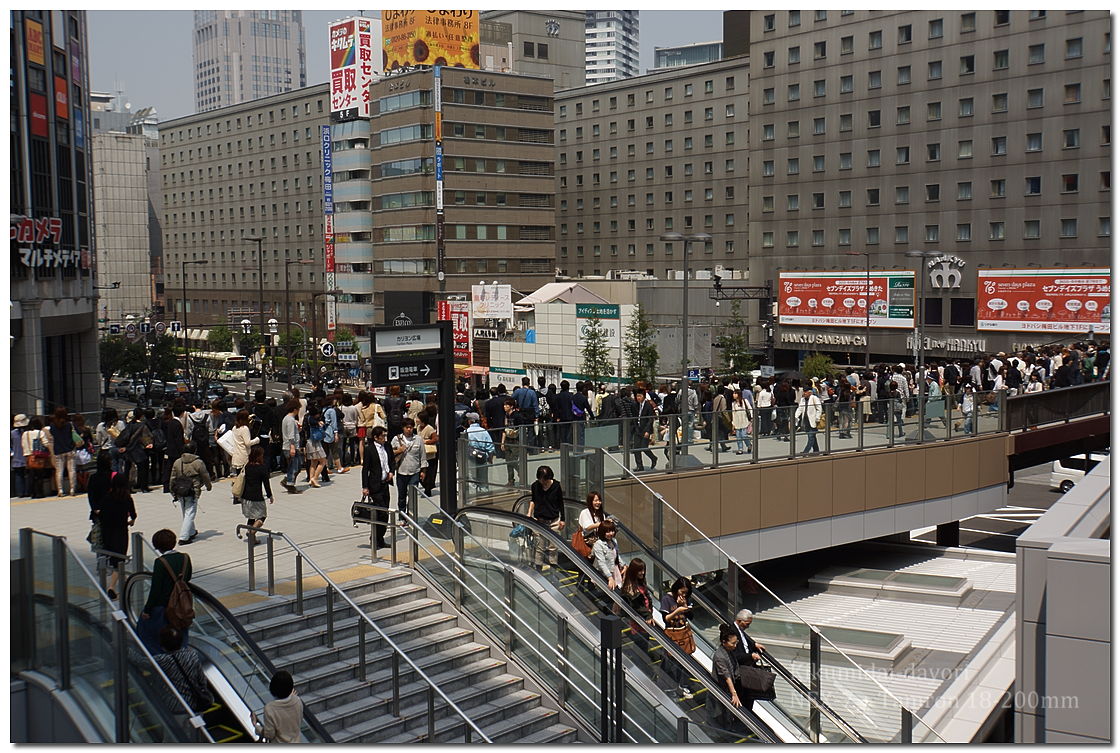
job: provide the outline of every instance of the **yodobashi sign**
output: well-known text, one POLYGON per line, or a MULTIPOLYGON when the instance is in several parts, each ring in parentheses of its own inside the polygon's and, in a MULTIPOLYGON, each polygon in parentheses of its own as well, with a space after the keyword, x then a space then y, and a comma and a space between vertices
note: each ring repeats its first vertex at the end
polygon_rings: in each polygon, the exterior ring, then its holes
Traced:
POLYGON ((1091 329, 1097 333, 1110 333, 1110 270, 1106 268, 1062 268, 1058 269, 978 269, 977 291, 977 330, 996 331, 1086 332, 1091 329))
POLYGON ((495 285, 472 285, 472 315, 475 320, 484 319, 513 319, 512 289, 510 285, 495 285))
POLYGON ((599 325, 606 337, 606 346, 614 348, 621 347, 621 339, 620 306, 616 304, 574 304, 575 308, 577 328, 579 333, 580 347, 586 341, 590 328, 591 319, 599 319, 599 325))
POLYGON ((786 325, 837 326, 866 327, 869 321, 871 327, 912 329, 914 325, 914 271, 872 271, 870 275, 870 295, 868 295, 868 274, 857 271, 827 271, 781 272, 779 276, 779 324, 786 325), (870 318, 867 312, 870 298, 870 318))

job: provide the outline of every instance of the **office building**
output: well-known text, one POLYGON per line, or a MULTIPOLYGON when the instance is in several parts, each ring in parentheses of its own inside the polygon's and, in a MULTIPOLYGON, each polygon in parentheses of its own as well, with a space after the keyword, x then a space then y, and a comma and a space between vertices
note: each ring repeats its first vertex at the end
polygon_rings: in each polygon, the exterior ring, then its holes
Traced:
MULTIPOLYGON (((371 87, 377 114, 371 119, 369 147, 372 151, 372 255, 350 257, 338 243, 337 262, 372 261, 371 274, 360 275, 361 289, 348 289, 340 274, 338 283, 346 292, 340 299, 338 321, 354 329, 360 343, 366 327, 395 321, 402 313, 413 321, 434 319, 435 295, 470 295, 472 283, 495 280, 527 293, 554 279, 555 207, 553 92, 550 79, 445 67, 442 71, 445 281, 437 281, 437 231, 432 70, 421 70, 383 79, 371 87)), ((350 187, 336 162, 335 194, 338 201, 349 195, 350 187)), ((365 181, 363 174, 350 172, 349 182, 365 181)), ((355 253, 371 253, 368 245, 353 248, 355 253)))
POLYGON ((193 55, 196 111, 203 112, 306 87, 305 41, 301 10, 206 10, 194 12, 193 55))
POLYGON ((586 84, 591 85, 637 76, 640 72, 639 35, 639 11, 589 10, 586 14, 586 84))
POLYGON ((693 271, 731 267, 744 273, 749 265, 746 242, 747 200, 744 177, 748 172, 747 61, 743 58, 704 65, 669 69, 641 76, 557 93, 558 224, 557 263, 561 275, 573 278, 628 273, 670 280, 682 269, 682 242, 663 242, 658 238, 666 232, 711 234, 710 243, 693 243, 690 266, 693 271))
POLYGON ((263 303, 267 318, 311 324, 311 293, 323 290, 325 267, 321 128, 329 118, 328 83, 163 122, 159 130, 163 210, 164 274, 168 319, 187 319, 193 341, 205 339, 204 327, 234 323, 248 317, 256 324, 259 307, 258 243, 245 238, 262 237, 263 303))
POLYGON ((100 405, 96 319, 95 246, 91 234, 91 183, 88 84, 88 38, 84 11, 17 10, 10 13, 11 47, 10 235, 11 239, 10 295, 11 412, 42 415, 61 405, 75 411, 95 411, 100 405))
POLYGON ((702 42, 670 47, 654 47, 654 70, 715 62, 723 59, 723 41, 714 41, 712 42, 702 42))
POLYGON ((486 70, 549 78, 553 80, 555 91, 584 86, 585 64, 585 14, 580 11, 491 10, 482 12, 480 22, 481 66, 486 70))
MULTIPOLYGON (((959 287, 950 287, 929 260, 924 318, 927 354, 940 356, 1009 350, 1017 343, 1041 344, 1064 336, 1045 332, 977 332, 977 270, 986 267, 1108 267, 1111 244, 1111 71, 1109 18, 1105 11, 922 11, 918 12, 817 10, 750 12, 751 106, 750 226, 753 282, 775 278, 779 270, 865 270, 865 261, 845 254, 867 253, 873 269, 917 270, 919 261, 902 255, 911 250, 937 252, 961 279, 959 287)), ((848 328, 780 327, 779 348, 802 351, 812 343, 853 344, 862 331, 848 328)), ((871 353, 897 356, 910 352, 909 332, 874 329, 871 335, 871 353)), ((845 359, 862 348, 824 348, 845 359)))

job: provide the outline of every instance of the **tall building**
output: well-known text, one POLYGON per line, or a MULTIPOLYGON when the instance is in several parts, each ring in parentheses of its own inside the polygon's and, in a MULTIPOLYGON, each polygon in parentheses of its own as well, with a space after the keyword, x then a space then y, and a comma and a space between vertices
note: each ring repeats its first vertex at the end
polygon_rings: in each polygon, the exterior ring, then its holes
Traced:
POLYGON ((669 47, 654 47, 654 70, 715 62, 723 58, 723 41, 713 41, 711 42, 701 42, 669 47))
MULTIPOLYGON (((346 293, 339 298, 338 319, 362 339, 367 327, 394 321, 402 312, 412 320, 434 318, 435 294, 468 295, 478 280, 497 280, 527 294, 554 279, 555 202, 553 85, 550 79, 455 68, 441 69, 444 191, 444 282, 439 282, 433 101, 434 71, 427 69, 375 81, 371 91, 376 113, 369 122, 372 165, 372 221, 367 217, 366 230, 372 230, 372 243, 353 244, 347 251, 337 236, 336 263, 367 265, 347 283, 340 272, 338 282, 346 293)), ((343 170, 342 151, 335 159, 335 201, 358 195, 366 178, 361 171, 343 170)), ((359 135, 349 148, 365 148, 359 135)))
POLYGON ((558 226, 557 265, 562 275, 573 277, 602 276, 624 271, 670 280, 682 267, 682 243, 661 241, 659 236, 667 232, 711 234, 711 242, 693 245, 689 267, 694 270, 732 268, 745 273, 748 262, 746 242, 747 200, 744 178, 748 171, 748 66, 745 57, 701 66, 673 68, 637 77, 557 93, 558 226))
POLYGON ((301 10, 209 10, 194 12, 193 55, 196 111, 203 112, 306 87, 305 41, 301 10))
POLYGON ((585 67, 585 16, 582 11, 493 10, 482 12, 480 19, 481 67, 488 70, 551 78, 557 91, 584 85, 585 67))
POLYGON ((64 405, 73 411, 94 411, 101 405, 96 322, 95 245, 91 235, 90 107, 88 97, 88 42, 85 12, 81 11, 16 10, 10 12, 11 121, 10 162, 10 237, 11 411, 38 415, 64 405))
POLYGON ((639 11, 589 10, 586 14, 585 26, 586 38, 586 84, 591 85, 637 76, 640 72, 639 33, 639 11))
MULTIPOLYGON (((750 11, 752 158, 749 176, 751 275, 756 283, 774 278, 779 270, 865 270, 865 260, 847 254, 864 254, 874 270, 917 270, 918 262, 903 255, 907 251, 939 252, 960 273, 959 289, 942 283, 935 270, 919 269, 928 290, 923 309, 927 352, 939 356, 1008 350, 1017 343, 1042 344, 1063 335, 977 331, 977 269, 985 267, 1108 267, 1111 241, 1111 73, 1109 16, 1103 11, 750 11)), ((802 351, 810 343, 853 344, 861 329, 781 326, 778 348, 802 351)), ((870 350, 880 356, 907 354, 912 344, 907 330, 872 330, 870 350)), ((821 347, 846 359, 850 349, 821 347)))
MULTIPOLYGON (((266 317, 311 325, 311 295, 324 289, 324 231, 321 129, 329 119, 328 84, 324 84, 164 122, 159 130, 163 212, 164 277, 168 319, 187 319, 191 340, 205 340, 204 326, 235 323, 246 317, 256 322, 262 296, 266 317), (263 255, 258 262, 258 243, 249 237, 260 237, 263 255), (258 265, 262 268, 263 280, 258 280, 258 265), (285 300, 291 305, 285 318, 285 300)), ((321 297, 318 304, 320 332, 325 331, 321 297)))

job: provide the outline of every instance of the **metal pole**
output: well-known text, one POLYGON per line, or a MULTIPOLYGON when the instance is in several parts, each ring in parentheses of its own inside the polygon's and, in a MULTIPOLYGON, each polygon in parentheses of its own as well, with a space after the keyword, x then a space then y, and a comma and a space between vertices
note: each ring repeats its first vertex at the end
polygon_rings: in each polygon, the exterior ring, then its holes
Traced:
POLYGON ((866 283, 865 287, 866 295, 865 320, 865 373, 870 370, 870 359, 871 352, 870 347, 870 313, 873 295, 872 294, 870 268, 870 255, 866 253, 864 254, 866 265, 866 283))
POLYGON ((319 347, 317 331, 317 323, 316 294, 312 294, 311 299, 312 331, 312 348, 313 370, 313 380, 318 377, 318 353, 319 347))
POLYGON ((267 591, 269 596, 275 596, 275 579, 274 556, 274 541, 272 535, 268 534, 266 540, 266 558, 267 572, 267 591))
POLYGON ((53 596, 55 607, 55 645, 59 670, 59 690, 68 690, 71 684, 70 679, 68 612, 67 571, 66 552, 64 539, 56 538, 52 540, 53 578, 53 596))
POLYGON ((360 681, 365 682, 367 678, 366 667, 366 621, 364 616, 358 616, 358 641, 359 663, 358 671, 360 681))
MULTIPOLYGON (((813 697, 819 701, 821 695, 821 636, 817 630, 812 629, 810 633, 810 690, 813 697)), ((810 728, 811 738, 814 743, 820 742, 821 731, 820 708, 815 704, 810 707, 810 728)))
POLYGON ((688 412, 689 366, 687 346, 688 338, 689 315, 688 310, 689 246, 690 240, 684 239, 683 244, 682 318, 682 364, 681 368, 683 372, 682 388, 678 396, 678 411, 681 415, 683 424, 682 435, 684 446, 683 453, 687 454, 688 446, 692 439, 688 412))
POLYGON ((298 615, 303 615, 303 558, 302 554, 297 553, 295 565, 296 571, 296 611, 298 615))
MULTIPOLYGON (((260 330, 262 338, 262 346, 266 339, 270 339, 266 329, 264 314, 263 258, 263 238, 257 238, 258 252, 258 301, 260 330)), ((267 398, 267 381, 265 363, 265 358, 262 354, 261 363, 261 388, 265 393, 267 398)), ((268 349, 264 346, 264 353, 267 354, 268 349)))
POLYGON ((326 590, 327 645, 333 648, 334 644, 334 592, 328 582, 326 590))
POLYGON ((292 350, 290 344, 291 309, 290 308, 290 276, 289 272, 290 260, 286 259, 284 267, 285 279, 285 307, 284 311, 285 333, 285 337, 288 343, 287 351, 288 355, 287 373, 288 375, 287 384, 287 388, 290 393, 292 386, 292 375, 293 363, 292 350))
POLYGON ((392 698, 390 708, 391 714, 396 717, 400 717, 400 656, 399 652, 394 649, 391 659, 392 689, 392 698))
POLYGON ((435 719, 435 692, 434 687, 429 683, 427 691, 427 712, 428 742, 435 742, 435 732, 436 728, 435 719))
POLYGON ((917 310, 919 331, 919 336, 917 345, 918 359, 915 383, 918 393, 918 428, 917 437, 919 445, 924 441, 925 427, 926 405, 928 390, 925 384, 924 357, 924 309, 925 287, 925 270, 923 262, 919 270, 919 283, 920 289, 919 306, 917 310))
POLYGON ((911 744, 913 741, 913 722, 912 713, 906 707, 902 707, 901 714, 900 742, 904 744, 911 744))
POLYGON ((185 370, 188 386, 193 387, 194 386, 191 378, 190 363, 189 334, 187 320, 186 281, 185 272, 186 262, 185 260, 181 262, 182 279, 181 280, 182 293, 183 315, 183 330, 185 354, 185 370))
POLYGON ((130 735, 128 691, 128 667, 126 650, 127 644, 126 634, 122 618, 114 623, 114 636, 115 640, 114 653, 114 694, 115 716, 115 742, 120 743, 128 743, 130 735))

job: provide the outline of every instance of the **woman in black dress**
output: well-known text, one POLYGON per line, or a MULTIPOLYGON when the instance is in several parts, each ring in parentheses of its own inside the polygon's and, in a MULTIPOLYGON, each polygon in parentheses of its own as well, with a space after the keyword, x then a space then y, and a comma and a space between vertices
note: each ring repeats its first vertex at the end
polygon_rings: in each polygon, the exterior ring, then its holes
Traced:
POLYGON ((127 473, 112 474, 108 469, 112 461, 103 453, 98 460, 98 471, 90 481, 89 502, 91 509, 91 517, 101 521, 101 550, 117 553, 119 557, 105 556, 107 567, 113 569, 108 595, 115 600, 118 574, 116 567, 128 553, 129 528, 136 522, 137 514, 130 491, 127 473), (112 475, 105 492, 99 491, 105 488, 103 479, 112 475))
MULTIPOLYGON (((242 511, 248 525, 258 529, 262 526, 267 516, 266 495, 268 504, 273 503, 273 495, 269 481, 269 470, 264 461, 264 447, 255 444, 250 452, 248 462, 244 469, 245 476, 243 492, 241 496, 242 511)), ((249 540, 254 547, 258 542, 254 533, 250 531, 249 540)))

